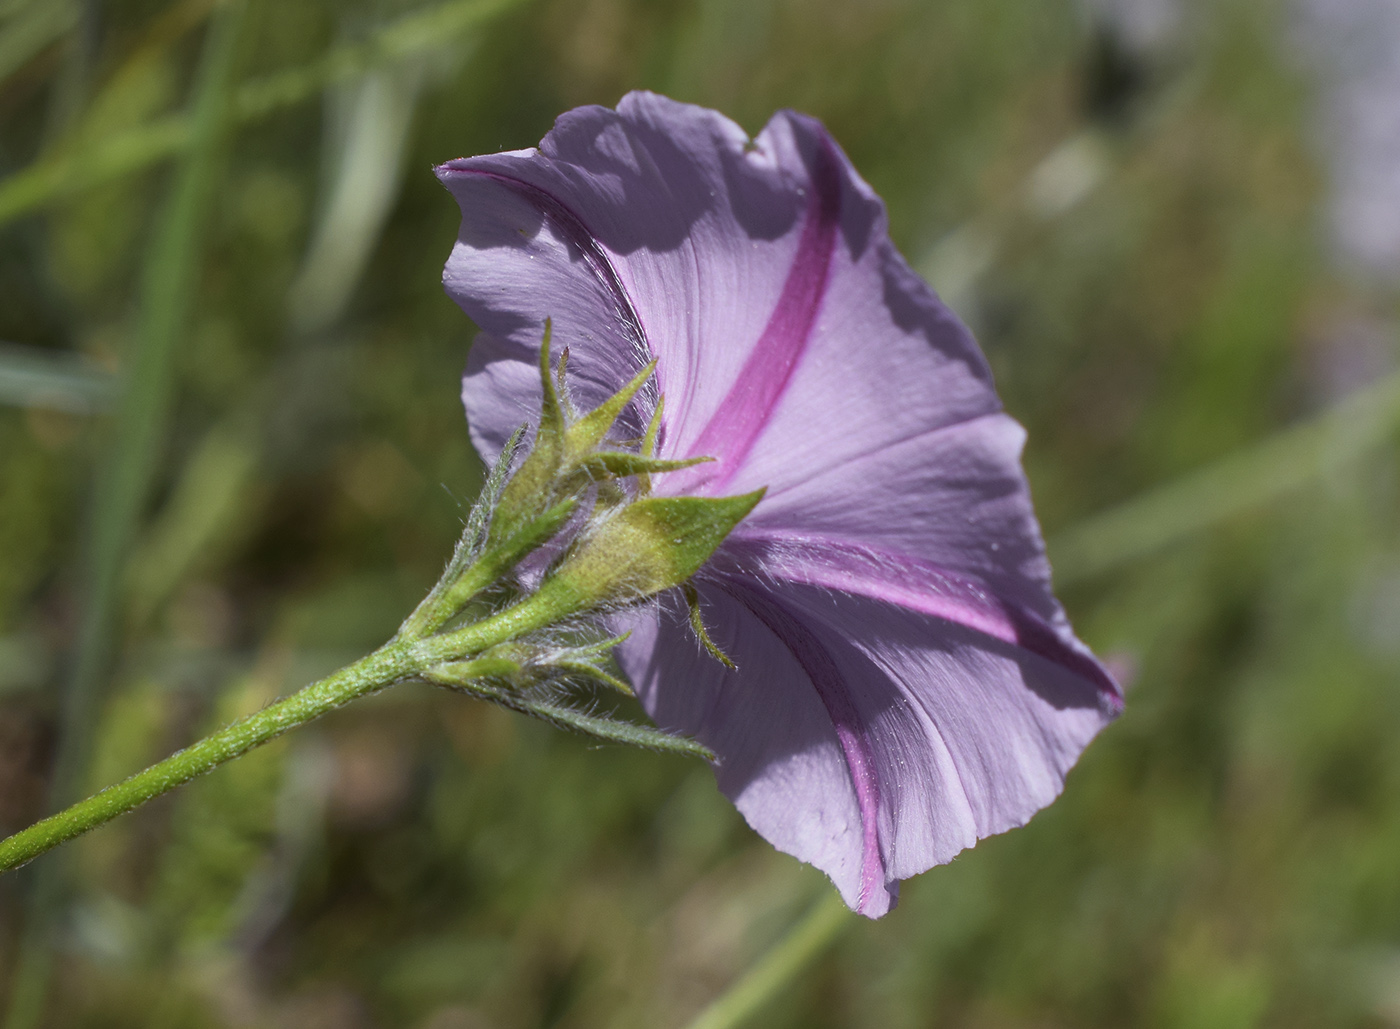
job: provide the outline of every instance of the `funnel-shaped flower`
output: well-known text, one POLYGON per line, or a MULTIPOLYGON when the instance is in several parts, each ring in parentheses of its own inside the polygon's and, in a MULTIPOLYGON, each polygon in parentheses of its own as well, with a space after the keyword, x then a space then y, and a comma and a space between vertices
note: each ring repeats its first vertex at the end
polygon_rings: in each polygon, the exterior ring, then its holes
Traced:
POLYGON ((780 112, 755 140, 716 112, 634 92, 614 110, 588 106, 563 115, 537 149, 459 160, 438 169, 463 210, 462 232, 445 269, 445 287, 481 328, 463 389, 474 441, 488 458, 541 407, 538 347, 546 317, 570 354, 568 369, 578 407, 595 408, 655 359, 655 377, 623 414, 616 437, 641 438, 664 395, 656 457, 677 460, 711 455, 715 461, 652 477, 656 495, 768 493, 692 582, 707 636, 738 666, 729 668, 698 643, 687 604, 680 597, 634 614, 619 658, 655 721, 698 738, 718 755, 718 783, 755 829, 780 848, 825 870, 851 907, 873 917, 890 909, 900 880, 949 859, 982 837, 1022 824, 1055 797, 1077 755, 1122 706, 1119 689, 1072 632, 1049 587, 1049 572, 1019 461, 1024 431, 1001 411, 987 365, 969 333, 908 266, 888 239, 884 206, 816 120, 780 112))

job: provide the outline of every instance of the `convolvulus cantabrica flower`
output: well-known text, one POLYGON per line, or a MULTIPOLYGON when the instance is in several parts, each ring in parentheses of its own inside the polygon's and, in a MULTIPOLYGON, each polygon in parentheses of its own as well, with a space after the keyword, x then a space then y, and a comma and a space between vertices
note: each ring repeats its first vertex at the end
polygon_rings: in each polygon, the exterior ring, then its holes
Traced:
POLYGON ((988 367, 970 333, 911 269, 889 240, 883 204, 817 120, 782 111, 753 139, 720 113, 634 92, 614 110, 590 106, 563 114, 538 148, 452 161, 437 171, 462 208, 462 230, 444 271, 447 290, 479 326, 463 388, 473 440, 488 458, 541 409, 539 347, 548 318, 579 410, 597 408, 654 359, 655 375, 620 418, 614 438, 641 440, 660 406, 654 453, 663 460, 712 456, 714 461, 650 477, 652 495, 731 495, 768 490, 681 595, 614 616, 633 632, 617 653, 648 713, 662 726, 694 736, 717 754, 717 782, 754 828, 779 848, 824 869, 852 908, 875 918, 893 906, 901 880, 949 859, 981 838, 1022 824, 1054 798, 1083 747, 1122 709, 1121 690, 1072 632, 1056 599, 1020 461, 1024 430, 1001 410, 988 367))

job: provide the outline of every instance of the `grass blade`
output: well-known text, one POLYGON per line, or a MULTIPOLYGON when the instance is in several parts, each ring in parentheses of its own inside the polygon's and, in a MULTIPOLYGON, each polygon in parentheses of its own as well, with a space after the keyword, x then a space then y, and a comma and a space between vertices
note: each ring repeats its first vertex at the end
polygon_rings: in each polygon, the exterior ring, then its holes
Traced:
POLYGON ((829 947, 843 931, 854 923, 855 919, 834 891, 827 891, 778 943, 773 946, 755 965, 689 1024, 688 1029, 730 1029, 745 1024, 769 1001, 786 986, 813 960, 829 947))
POLYGON ((1375 448, 1400 429, 1400 374, 1393 374, 1356 393, 1318 417, 1235 452, 1199 470, 1152 489, 1123 504, 1082 521, 1048 540, 1058 586, 1090 578, 1137 560, 1232 517, 1268 504, 1375 448))
MULTIPOLYGON (((242 21, 243 3, 232 2, 211 25, 193 98, 192 148, 176 175, 168 202, 161 213, 142 278, 139 328, 133 353, 126 366, 118 402, 113 447, 98 476, 93 500, 82 620, 74 661, 63 698, 60 741, 51 791, 51 806, 61 808, 75 797, 90 744, 101 691, 114 648, 114 629, 121 574, 147 499, 159 449, 166 427, 173 388, 172 356, 192 305, 209 200, 218 168, 218 149, 225 125, 238 31, 242 21)), ((6 1029, 31 1029, 42 1017, 52 962, 47 930, 64 895, 64 862, 52 859, 36 866, 25 934, 11 994, 6 1029)))
MULTIPOLYGON (((256 121, 280 110, 320 95, 325 87, 441 47, 525 0, 456 0, 399 20, 363 42, 340 45, 309 65, 258 79, 239 88, 233 98, 231 116, 236 123, 256 121)), ((141 170, 191 147, 195 138, 194 125, 189 114, 175 114, 78 150, 59 151, 0 181, 0 226, 77 191, 141 170)))

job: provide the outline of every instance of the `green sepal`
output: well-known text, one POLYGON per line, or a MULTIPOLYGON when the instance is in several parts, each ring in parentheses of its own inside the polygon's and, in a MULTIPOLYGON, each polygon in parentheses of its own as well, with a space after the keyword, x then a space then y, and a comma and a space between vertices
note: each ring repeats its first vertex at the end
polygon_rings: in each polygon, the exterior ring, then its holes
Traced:
POLYGON ((567 452, 572 460, 587 454, 601 443, 626 406, 655 371, 657 362, 654 358, 622 388, 601 405, 576 421, 568 429, 565 435, 567 452))
POLYGON ((608 656, 614 648, 629 639, 632 632, 628 631, 616 636, 607 638, 591 643, 572 646, 566 649, 563 653, 569 660, 594 661, 600 660, 608 656))
POLYGON ((603 684, 629 697, 636 696, 628 683, 608 672, 601 664, 610 655, 614 648, 630 636, 630 632, 589 644, 572 646, 548 656, 541 664, 540 668, 558 670, 570 675, 586 678, 603 684))
MULTIPOLYGON (((522 425, 513 432, 489 472, 469 513, 459 547, 465 545, 469 557, 485 545, 488 529, 492 516, 507 482, 510 467, 527 431, 527 426, 522 425)), ((454 562, 458 561, 458 552, 454 552, 454 562)), ((449 564, 449 575, 454 566, 449 564)))
POLYGON ((464 692, 547 722, 557 727, 600 740, 700 758, 713 762, 717 760, 714 753, 694 740, 674 735, 653 727, 581 712, 562 703, 497 685, 492 680, 510 679, 494 670, 514 663, 503 659, 484 658, 472 661, 444 663, 425 672, 423 678, 431 682, 464 692))
POLYGON ((716 498, 692 497, 643 498, 623 507, 578 544, 575 552, 542 584, 538 596, 542 605, 580 610, 643 599, 686 582, 705 563, 736 525, 756 506, 765 493, 764 489, 740 496, 716 498))
MULTIPOLYGON (((654 457, 656 450, 660 427, 665 405, 665 397, 662 393, 658 398, 657 405, 653 412, 642 441, 641 454, 647 457, 654 457)), ((649 475, 643 472, 637 475, 638 486, 640 494, 644 496, 648 495, 652 489, 649 475)))
POLYGON ((579 501, 570 497, 559 501, 535 517, 527 521, 510 537, 484 551, 477 563, 499 570, 492 577, 492 581, 510 569, 523 558, 553 538, 565 525, 578 507, 579 501))
POLYGON ((665 405, 665 397, 663 393, 658 398, 657 404, 644 435, 641 448, 641 453, 647 456, 654 456, 657 444, 661 422, 665 405))
POLYGON ((621 679, 596 666, 585 662, 563 661, 554 661, 548 667, 569 676, 591 680, 602 684, 626 696, 634 697, 635 695, 630 685, 621 679))
POLYGON ((608 478, 622 478, 631 476, 672 471, 714 461, 714 457, 701 457, 686 459, 659 459, 641 454, 615 451, 604 451, 590 454, 578 463, 578 469, 592 481, 608 478))
MULTIPOLYGON (((510 466, 527 430, 522 426, 513 433, 490 470, 474 503, 444 573, 425 598, 402 624, 395 638, 402 639, 412 635, 421 636, 432 630, 423 628, 444 605, 443 598, 461 578, 464 572, 475 562, 486 540, 487 527, 505 484, 510 466)), ((435 628, 452 616, 448 616, 436 622, 435 628)))
POLYGON ((421 638, 439 629, 459 613, 470 600, 509 573, 524 557, 549 541, 564 527, 578 506, 578 501, 567 497, 533 518, 526 520, 510 537, 488 545, 467 568, 450 581, 444 577, 445 588, 436 588, 402 625, 396 638, 421 638))
MULTIPOLYGON (((581 418, 574 419, 564 386, 569 354, 567 346, 562 353, 556 373, 551 367, 552 322, 547 318, 540 350, 539 366, 542 394, 541 417, 532 451, 502 491, 490 529, 489 540, 498 541, 514 535, 525 521, 556 497, 578 495, 595 481, 686 467, 695 462, 655 462, 653 458, 628 453, 596 452, 599 446, 631 400, 655 371, 656 361, 652 361, 604 403, 581 418)), ((649 431, 654 446, 656 417, 649 431)))
POLYGON ((488 540, 494 542, 513 536, 526 521, 552 502, 566 451, 564 437, 566 420, 551 368, 550 348, 552 332, 552 319, 546 319, 540 351, 539 366, 542 389, 541 416, 531 451, 502 492, 491 522, 488 540))
POLYGON ((688 583, 683 588, 689 611, 689 617, 692 630, 711 656, 731 670, 737 670, 737 665, 710 637, 704 625, 699 602, 699 596, 694 586, 688 583))

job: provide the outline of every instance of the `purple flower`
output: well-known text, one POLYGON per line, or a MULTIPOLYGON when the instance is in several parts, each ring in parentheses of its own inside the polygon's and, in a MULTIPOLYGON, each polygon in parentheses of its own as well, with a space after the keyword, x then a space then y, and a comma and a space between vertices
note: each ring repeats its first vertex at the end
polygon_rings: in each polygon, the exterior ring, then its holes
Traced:
POLYGON ((1059 793, 1067 771, 1093 736, 1122 709, 1121 690, 1073 634, 1049 587, 1049 570, 1018 458, 1025 433, 1000 407, 986 362, 969 333, 900 256, 888 238, 884 207, 817 120, 781 111, 754 140, 720 113, 634 92, 614 110, 587 106, 563 114, 539 148, 453 161, 437 170, 462 207, 462 229, 443 276, 448 292, 480 326, 463 387, 473 439, 489 458, 517 426, 538 416, 537 358, 544 320, 552 316, 555 342, 568 346, 571 389, 580 410, 598 405, 655 356, 655 384, 623 419, 620 436, 639 437, 663 396, 659 458, 712 455, 717 461, 654 477, 656 494, 728 495, 767 487, 767 495, 694 580, 708 635, 738 666, 729 670, 697 644, 684 602, 664 603, 633 614, 619 658, 656 723, 694 736, 718 754, 717 781, 754 828, 779 848, 825 870, 852 908, 876 918, 894 905, 900 880, 949 860, 981 838, 1022 824, 1059 793))

